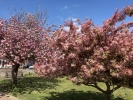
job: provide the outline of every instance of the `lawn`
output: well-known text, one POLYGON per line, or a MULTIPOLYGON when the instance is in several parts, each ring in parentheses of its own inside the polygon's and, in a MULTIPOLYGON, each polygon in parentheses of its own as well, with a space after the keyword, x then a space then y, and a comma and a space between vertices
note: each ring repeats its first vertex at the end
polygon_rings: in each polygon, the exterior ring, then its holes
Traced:
MULTIPOLYGON (((29 75, 31 76, 26 76, 23 78, 19 78, 18 85, 16 86, 11 86, 10 81, 9 79, 0 79, 0 90, 4 92, 8 93, 14 96, 15 96, 21 100, 105 100, 104 97, 104 95, 96 89, 95 88, 82 85, 78 86, 74 85, 73 83, 66 79, 66 77, 62 78, 52 79, 40 78, 34 75, 29 75)), ((123 88, 123 87, 118 90, 114 92, 114 94, 112 98, 112 100, 132 100, 133 96, 133 88, 123 88), (119 99, 122 97, 124 99, 119 99)), ((106 87, 101 83, 99 83, 100 86, 104 88, 106 87)))

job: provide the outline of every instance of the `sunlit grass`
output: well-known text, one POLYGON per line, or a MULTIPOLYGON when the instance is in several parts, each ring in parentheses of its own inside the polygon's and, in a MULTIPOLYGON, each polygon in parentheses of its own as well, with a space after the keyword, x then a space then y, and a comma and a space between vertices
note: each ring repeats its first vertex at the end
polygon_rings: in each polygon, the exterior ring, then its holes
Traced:
MULTIPOLYGON (((0 90, 2 91, 10 94, 13 95, 22 100, 106 100, 103 98, 105 98, 103 94, 96 89, 92 87, 90 87, 83 85, 78 86, 73 84, 73 83, 66 79, 66 77, 62 78, 52 79, 41 78, 37 77, 34 75, 26 75, 26 77, 22 78, 19 79, 17 86, 11 86, 10 80, 6 79, 7 80, 0 79, 0 90)), ((132 100, 133 98, 133 89, 131 88, 123 88, 123 87, 114 92, 114 96, 113 94, 112 100, 132 100), (119 99, 122 98, 124 99, 119 99)), ((100 86, 103 88, 105 88, 103 84, 101 83, 99 83, 99 87, 100 86)))

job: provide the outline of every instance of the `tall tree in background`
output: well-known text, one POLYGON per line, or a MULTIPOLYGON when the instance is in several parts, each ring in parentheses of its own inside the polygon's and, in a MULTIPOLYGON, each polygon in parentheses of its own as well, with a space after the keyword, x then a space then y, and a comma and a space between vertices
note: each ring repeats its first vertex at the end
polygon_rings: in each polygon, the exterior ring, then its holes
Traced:
POLYGON ((129 28, 133 26, 133 22, 125 23, 124 22, 117 26, 116 25, 117 22, 123 21, 126 17, 127 16, 133 16, 133 6, 127 6, 121 11, 116 11, 112 17, 107 20, 104 21, 103 25, 99 27, 94 25, 92 21, 91 20, 87 20, 83 23, 81 25, 81 32, 77 32, 77 27, 75 26, 71 20, 70 24, 68 21, 66 24, 70 29, 68 32, 64 31, 62 26, 59 30, 58 30, 53 33, 51 37, 48 38, 49 44, 49 50, 47 51, 42 51, 45 55, 44 63, 35 65, 36 72, 45 76, 50 77, 50 76, 55 77, 65 75, 69 75, 69 79, 73 82, 77 84, 83 84, 89 86, 95 87, 96 88, 100 91, 105 94, 106 98, 106 100, 110 100, 113 92, 123 86, 130 84, 128 83, 133 81, 133 31, 129 28), (103 82, 106 86, 106 90, 105 90, 98 86, 98 82, 103 82), (48 55, 50 56, 45 56, 48 55))

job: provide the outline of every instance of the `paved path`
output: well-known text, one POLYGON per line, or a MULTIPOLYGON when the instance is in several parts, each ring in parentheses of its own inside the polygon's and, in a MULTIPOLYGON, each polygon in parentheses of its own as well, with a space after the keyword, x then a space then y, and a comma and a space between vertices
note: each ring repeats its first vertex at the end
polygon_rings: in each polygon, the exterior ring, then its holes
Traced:
POLYGON ((0 100, 7 100, 4 93, 0 92, 0 100))
POLYGON ((21 100, 17 98, 10 95, 5 94, 0 92, 0 100, 21 100))
POLYGON ((9 100, 5 97, 0 97, 0 100, 9 100))

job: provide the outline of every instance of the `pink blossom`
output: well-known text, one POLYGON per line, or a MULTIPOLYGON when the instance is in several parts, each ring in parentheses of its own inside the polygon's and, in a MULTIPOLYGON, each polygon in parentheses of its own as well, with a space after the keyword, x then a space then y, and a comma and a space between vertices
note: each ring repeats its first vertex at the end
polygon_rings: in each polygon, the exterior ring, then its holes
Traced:
POLYGON ((77 77, 75 77, 71 78, 72 83, 73 82, 76 82, 77 81, 77 77))

